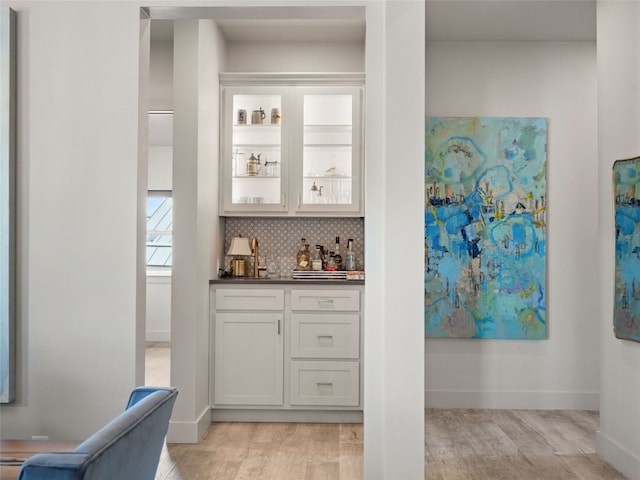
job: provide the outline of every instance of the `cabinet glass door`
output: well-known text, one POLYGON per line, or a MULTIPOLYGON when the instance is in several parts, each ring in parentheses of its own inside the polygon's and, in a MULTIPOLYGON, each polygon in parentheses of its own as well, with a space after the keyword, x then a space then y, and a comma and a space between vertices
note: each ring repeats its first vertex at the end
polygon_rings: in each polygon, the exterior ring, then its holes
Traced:
POLYGON ((227 209, 238 211, 282 210, 284 206, 283 184, 287 180, 283 175, 283 131, 282 124, 288 120, 283 109, 283 95, 276 92, 259 89, 252 93, 251 89, 244 88, 241 93, 235 93, 232 88, 228 93, 226 113, 228 117, 225 123, 231 126, 229 148, 224 149, 226 158, 221 160, 231 167, 226 169, 226 176, 231 179, 230 189, 225 193, 224 203, 227 209))
POLYGON ((301 99, 303 114, 302 159, 302 190, 299 194, 300 210, 355 210, 359 209, 360 139, 360 126, 359 89, 341 87, 333 89, 304 90, 301 99))

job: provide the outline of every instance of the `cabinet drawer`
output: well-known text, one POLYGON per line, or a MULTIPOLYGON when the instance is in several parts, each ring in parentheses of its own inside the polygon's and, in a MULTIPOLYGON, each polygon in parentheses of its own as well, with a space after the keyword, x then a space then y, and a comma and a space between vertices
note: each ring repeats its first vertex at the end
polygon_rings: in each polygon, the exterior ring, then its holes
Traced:
POLYGON ((303 290, 293 289, 291 292, 291 309, 294 311, 298 310, 313 311, 360 311, 360 292, 357 290, 303 290))
POLYGON ((293 314, 291 318, 291 335, 290 344, 292 357, 303 358, 332 358, 359 359, 359 314, 293 314))
POLYGON ((216 310, 284 310, 284 290, 275 289, 216 289, 215 299, 216 303, 216 310))
POLYGON ((328 362, 292 361, 290 375, 290 405, 339 406, 359 406, 359 362, 328 362))

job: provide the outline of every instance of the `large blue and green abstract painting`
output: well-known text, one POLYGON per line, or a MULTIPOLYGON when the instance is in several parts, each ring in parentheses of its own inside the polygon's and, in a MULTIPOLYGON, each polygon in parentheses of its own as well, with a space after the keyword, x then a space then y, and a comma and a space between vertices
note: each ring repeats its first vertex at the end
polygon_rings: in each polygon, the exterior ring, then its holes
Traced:
POLYGON ((547 335, 546 301, 546 185, 547 123, 545 118, 477 117, 426 117, 425 198, 425 329, 427 337, 502 339, 545 339, 547 335))
POLYGON ((640 157, 631 159, 615 161, 613 168, 613 181, 615 208, 615 276, 614 323, 614 333, 616 337, 640 342, 640 181, 640 157))

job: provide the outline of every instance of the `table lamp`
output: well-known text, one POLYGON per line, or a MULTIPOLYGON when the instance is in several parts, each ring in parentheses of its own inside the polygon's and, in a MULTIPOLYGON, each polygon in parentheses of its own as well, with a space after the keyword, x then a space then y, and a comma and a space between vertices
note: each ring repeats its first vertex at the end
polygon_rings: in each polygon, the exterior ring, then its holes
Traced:
POLYGON ((242 256, 250 256, 252 253, 248 238, 239 236, 240 237, 233 237, 231 243, 229 250, 227 254, 235 257, 234 258, 231 263, 231 268, 232 276, 237 277, 243 277, 247 275, 247 267, 245 258, 239 258, 242 256))

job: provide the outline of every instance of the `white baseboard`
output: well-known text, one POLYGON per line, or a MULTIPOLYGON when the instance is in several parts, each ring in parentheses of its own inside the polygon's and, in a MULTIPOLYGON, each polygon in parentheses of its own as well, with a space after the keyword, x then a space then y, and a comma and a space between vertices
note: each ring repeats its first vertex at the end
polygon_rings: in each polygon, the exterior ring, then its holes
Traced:
POLYGON ((171 331, 153 330, 147 330, 145 334, 145 338, 147 342, 171 342, 171 331))
POLYGON ((277 422, 300 423, 363 423, 363 412, 360 410, 345 411, 339 410, 326 411, 306 410, 275 410, 227 409, 217 408, 212 410, 212 422, 277 422))
POLYGON ((601 458, 612 466, 621 473, 631 480, 640 480, 640 455, 631 451, 610 437, 600 431, 596 432, 596 451, 601 458))
POLYGON ((208 405, 195 421, 170 421, 167 437, 167 443, 184 443, 195 444, 199 442, 206 432, 211 422, 211 410, 208 405))
POLYGON ((461 391, 425 390, 425 408, 457 408, 480 409, 520 409, 543 410, 599 410, 599 392, 562 392, 546 391, 542 392, 536 391, 529 392, 523 391, 461 391))

